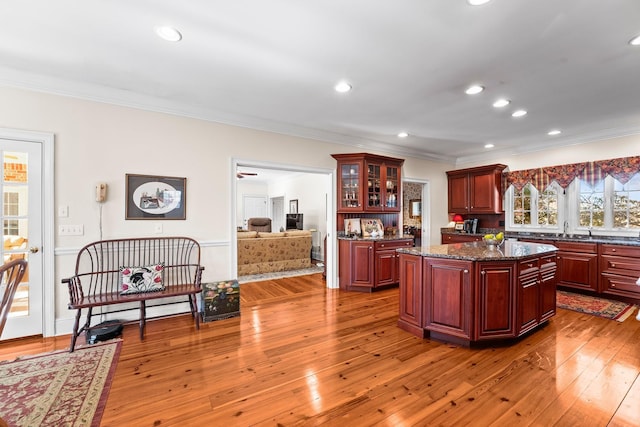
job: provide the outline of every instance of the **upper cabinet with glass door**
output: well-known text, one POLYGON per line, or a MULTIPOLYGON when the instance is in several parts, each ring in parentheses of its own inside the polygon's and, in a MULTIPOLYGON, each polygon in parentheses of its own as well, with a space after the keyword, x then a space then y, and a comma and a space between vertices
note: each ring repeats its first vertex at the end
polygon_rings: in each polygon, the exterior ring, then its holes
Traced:
POLYGON ((400 212, 401 168, 404 160, 400 159, 363 153, 353 153, 351 154, 335 154, 331 155, 337 160, 338 168, 338 213, 361 212, 400 212))

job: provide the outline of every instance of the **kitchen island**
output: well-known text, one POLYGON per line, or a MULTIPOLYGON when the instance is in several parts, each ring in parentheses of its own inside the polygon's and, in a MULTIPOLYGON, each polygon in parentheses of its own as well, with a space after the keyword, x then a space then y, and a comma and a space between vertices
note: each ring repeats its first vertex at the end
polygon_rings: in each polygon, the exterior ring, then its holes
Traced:
POLYGON ((511 241, 507 241, 498 246, 489 246, 482 242, 461 243, 397 249, 400 254, 400 310, 398 324, 400 328, 422 338, 426 337, 467 346, 477 343, 516 338, 547 322, 556 313, 556 247, 552 245, 511 241))

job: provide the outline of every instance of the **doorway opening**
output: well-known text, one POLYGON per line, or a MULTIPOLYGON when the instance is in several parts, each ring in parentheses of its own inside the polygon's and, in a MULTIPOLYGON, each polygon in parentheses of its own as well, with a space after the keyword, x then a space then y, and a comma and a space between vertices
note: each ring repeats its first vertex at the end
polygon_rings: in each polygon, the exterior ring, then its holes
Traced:
POLYGON ((337 288, 335 252, 336 248, 333 237, 335 233, 335 210, 334 199, 335 178, 333 169, 312 168, 295 165, 232 159, 231 171, 232 175, 232 225, 231 256, 233 273, 238 274, 238 243, 235 237, 237 231, 245 229, 246 214, 241 200, 247 195, 264 196, 266 203, 266 216, 270 218, 273 232, 286 231, 288 227, 286 221, 289 214, 296 214, 301 220, 297 227, 311 231, 312 247, 309 256, 324 263, 327 288, 337 288))

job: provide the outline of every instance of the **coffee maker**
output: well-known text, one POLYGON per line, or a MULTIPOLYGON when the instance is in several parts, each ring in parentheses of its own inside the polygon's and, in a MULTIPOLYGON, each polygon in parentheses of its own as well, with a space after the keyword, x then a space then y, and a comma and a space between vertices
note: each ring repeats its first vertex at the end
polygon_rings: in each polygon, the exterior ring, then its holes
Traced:
POLYGON ((471 234, 476 234, 477 232, 478 219, 476 218, 472 218, 464 220, 463 228, 463 232, 471 234))

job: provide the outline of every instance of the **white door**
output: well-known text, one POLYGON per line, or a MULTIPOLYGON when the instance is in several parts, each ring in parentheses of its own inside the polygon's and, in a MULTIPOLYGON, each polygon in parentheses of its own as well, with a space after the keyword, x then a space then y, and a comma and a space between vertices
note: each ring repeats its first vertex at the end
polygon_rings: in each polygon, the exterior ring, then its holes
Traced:
POLYGON ((272 227, 272 231, 278 231, 287 227, 285 225, 284 202, 284 196, 277 197, 271 198, 271 205, 272 227))
MULTIPOLYGON (((43 334, 43 304, 42 217, 42 144, 34 142, 18 141, 0 138, 0 154, 3 159, 3 178, 0 183, 3 197, 0 202, 4 241, 2 252, 4 262, 17 258, 26 258, 28 262, 28 269, 16 293, 1 339, 8 339, 43 334)), ((0 295, 4 290, 4 284, 0 284, 0 295)))
POLYGON ((268 217, 267 212, 267 196, 257 196, 245 195, 243 198, 243 228, 247 229, 247 220, 251 218, 261 217, 260 218, 268 217))

